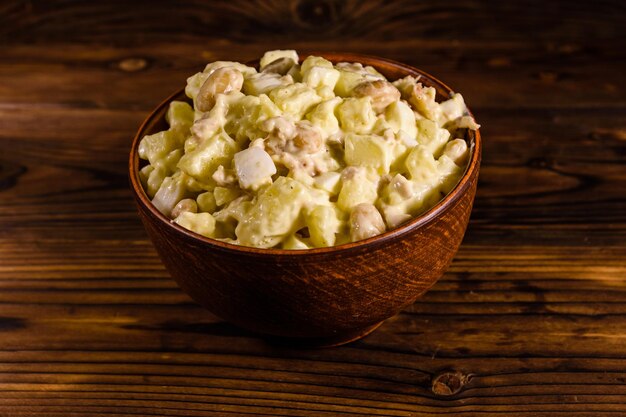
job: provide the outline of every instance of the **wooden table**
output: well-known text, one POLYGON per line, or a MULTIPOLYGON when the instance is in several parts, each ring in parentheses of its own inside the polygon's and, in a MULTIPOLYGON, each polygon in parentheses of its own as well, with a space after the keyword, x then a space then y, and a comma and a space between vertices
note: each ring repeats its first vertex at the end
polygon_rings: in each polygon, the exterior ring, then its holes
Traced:
POLYGON ((25 1, 0 2, 0 416, 316 416, 461 416, 626 415, 626 48, 624 3, 619 1, 579 2, 349 1, 250 2, 241 0, 157 2, 25 1), (369 53, 403 61, 433 73, 464 94, 481 124, 485 145, 479 189, 469 230, 450 270, 428 294, 364 340, 340 348, 311 350, 276 346, 220 320, 191 302, 167 275, 140 224, 127 184, 126 161, 132 136, 148 112, 208 61, 218 59, 250 60, 275 47, 369 53))

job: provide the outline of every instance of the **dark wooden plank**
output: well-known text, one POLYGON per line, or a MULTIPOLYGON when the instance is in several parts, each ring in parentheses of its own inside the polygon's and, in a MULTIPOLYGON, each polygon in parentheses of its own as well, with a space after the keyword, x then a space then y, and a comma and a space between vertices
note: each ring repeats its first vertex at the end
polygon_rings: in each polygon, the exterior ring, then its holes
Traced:
POLYGON ((329 0, 317 2, 307 0, 276 2, 238 0, 203 2, 188 0, 178 1, 175 6, 166 1, 137 1, 130 3, 119 0, 102 3, 84 1, 66 1, 20 0, 5 3, 0 9, 1 36, 12 42, 43 42, 65 40, 84 42, 114 42, 120 44, 143 43, 158 40, 173 40, 177 42, 218 37, 240 43, 247 43, 258 38, 284 42, 285 37, 323 41, 422 38, 453 40, 469 38, 479 40, 502 39, 555 39, 582 38, 601 39, 623 37, 622 24, 626 12, 622 1, 612 0, 576 3, 561 1, 546 3, 536 0, 501 2, 494 0, 480 2, 450 1, 445 4, 416 2, 408 0, 358 2, 329 0))
MULTIPOLYGON (((625 107, 624 96, 626 85, 620 67, 613 64, 626 62, 623 39, 609 39, 600 44, 586 38, 561 42, 506 40, 478 41, 465 37, 455 42, 448 42, 417 38, 374 39, 366 43, 356 40, 339 43, 324 41, 289 41, 279 46, 307 50, 333 51, 338 49, 378 55, 412 64, 439 77, 464 94, 473 108, 490 107, 516 109, 520 107, 550 108, 625 107)), ((9 110, 19 111, 25 105, 45 108, 62 107, 137 109, 150 110, 164 98, 183 85, 187 77, 203 68, 206 63, 218 59, 246 61, 257 58, 266 50, 277 48, 276 42, 262 38, 255 42, 238 45, 209 40, 186 43, 159 42, 131 47, 121 46, 104 46, 96 48, 70 43, 50 43, 45 49, 35 45, 8 45, 1 48, 3 58, 0 62, 0 85, 20 85, 20 89, 0 88, 0 94, 9 110), (40 85, 44 81, 47 95, 42 100, 40 85)))
MULTIPOLYGON (((400 316, 385 323, 382 330, 366 340, 366 346, 386 347, 402 352, 444 356, 560 357, 577 357, 624 358, 623 330, 626 325, 624 291, 615 291, 616 286, 608 283, 592 288, 565 291, 549 290, 539 294, 538 290, 506 290, 507 285, 500 283, 501 289, 468 291, 457 290, 440 290, 431 292, 400 316)), ((220 323, 210 314, 202 311, 175 288, 155 288, 116 291, 107 288, 92 290, 35 291, 31 290, 7 291, 2 298, 3 322, 7 329, 2 345, 3 349, 81 349, 81 343, 90 340, 89 349, 105 350, 188 349, 192 351, 203 351, 230 338, 248 334, 231 326, 220 323), (107 312, 116 311, 115 315, 106 316, 107 312), (27 304, 37 304, 26 309, 27 304)), ((508 286, 533 286, 526 281, 511 281, 508 286)), ((258 345, 264 342, 255 338, 249 342, 258 345)))

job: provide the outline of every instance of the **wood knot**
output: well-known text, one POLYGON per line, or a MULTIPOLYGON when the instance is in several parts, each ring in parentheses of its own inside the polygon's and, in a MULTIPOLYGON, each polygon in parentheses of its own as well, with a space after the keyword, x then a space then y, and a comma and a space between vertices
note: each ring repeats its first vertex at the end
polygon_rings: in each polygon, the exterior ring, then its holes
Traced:
POLYGON ((121 70, 127 72, 135 72, 140 71, 144 69, 148 66, 148 61, 143 58, 127 58, 118 62, 117 67, 121 70))
POLYGON ((547 71, 541 71, 533 75, 535 79, 536 79, 545 84, 554 84, 558 82, 572 78, 572 74, 565 72, 560 72, 545 70, 547 71))
POLYGON ((0 317, 0 331, 10 331, 15 330, 22 329, 26 327, 26 323, 24 319, 20 318, 12 317, 0 317))
POLYGON ((527 165, 528 166, 532 168, 545 169, 546 169, 550 168, 553 164, 552 162, 545 158, 541 157, 535 157, 537 158, 532 158, 528 160, 527 165))
POLYGON ((341 3, 334 0, 301 0, 296 2, 295 7, 293 10, 297 21, 304 26, 319 28, 321 26, 328 26, 337 20, 338 12, 338 7, 341 3))
POLYGON ((588 138, 595 140, 605 140, 626 141, 626 129, 601 128, 597 128, 588 134, 588 138))
POLYGON ((487 63, 488 66, 494 68, 501 68, 510 67, 512 64, 512 60, 506 57, 495 57, 488 60, 487 63))
POLYGON ((582 49, 580 45, 574 44, 563 44, 558 46, 558 51, 564 54, 571 54, 579 52, 582 49))
POLYGON ((464 386, 470 381, 470 375, 465 375, 459 372, 443 372, 433 378, 432 381, 431 389, 434 394, 438 396, 451 396, 459 393, 464 386))
POLYGON ((0 161, 0 191, 8 189, 14 187, 17 183, 18 178, 22 175, 27 171, 26 167, 16 164, 9 162, 4 161, 0 161))

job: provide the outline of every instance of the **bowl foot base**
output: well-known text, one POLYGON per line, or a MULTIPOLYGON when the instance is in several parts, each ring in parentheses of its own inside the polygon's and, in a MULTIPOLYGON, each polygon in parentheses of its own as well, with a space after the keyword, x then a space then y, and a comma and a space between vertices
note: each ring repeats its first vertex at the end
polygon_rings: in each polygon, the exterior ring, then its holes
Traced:
POLYGON ((384 323, 384 320, 373 325, 343 333, 331 336, 314 338, 299 338, 277 337, 270 337, 268 341, 273 344, 284 346, 298 347, 303 348, 320 348, 341 346, 363 338, 371 333, 384 323))

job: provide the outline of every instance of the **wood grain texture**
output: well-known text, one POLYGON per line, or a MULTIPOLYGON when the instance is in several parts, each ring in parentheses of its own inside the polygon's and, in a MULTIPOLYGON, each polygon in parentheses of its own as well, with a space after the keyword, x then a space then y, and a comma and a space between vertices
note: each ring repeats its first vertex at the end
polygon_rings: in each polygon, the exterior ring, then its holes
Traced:
POLYGON ((625 5, 619 1, 570 2, 366 1, 258 1, 101 2, 20 0, 0 2, 0 416, 237 416, 439 416, 622 416, 626 411, 626 98, 625 5), (127 184, 126 162, 132 136, 147 113, 210 59, 248 60, 275 46, 325 51, 340 50, 379 55, 411 64, 437 76, 463 93, 483 127, 484 153, 477 195, 466 237, 448 273, 424 297, 362 341, 337 349, 309 350, 274 344, 216 319, 182 293, 164 270, 139 221, 127 184))

